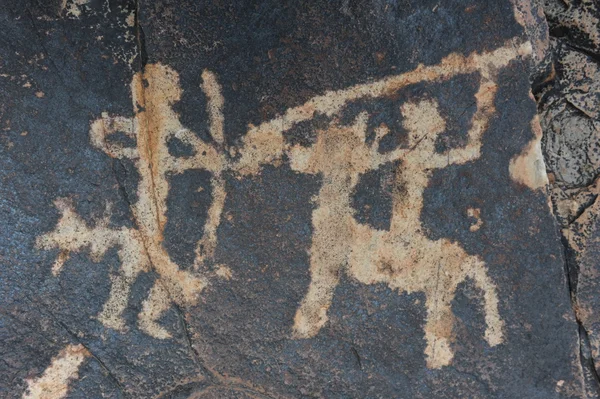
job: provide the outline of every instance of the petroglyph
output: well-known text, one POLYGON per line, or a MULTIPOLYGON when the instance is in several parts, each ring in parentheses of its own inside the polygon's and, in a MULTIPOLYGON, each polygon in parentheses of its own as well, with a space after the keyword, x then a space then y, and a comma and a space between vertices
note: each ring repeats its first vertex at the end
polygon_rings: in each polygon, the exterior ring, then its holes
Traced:
MULTIPOLYGON (((350 127, 343 127, 334 122, 327 130, 318 132, 317 143, 308 149, 295 147, 289 151, 291 167, 301 172, 322 174, 323 182, 312 218, 314 231, 311 252, 311 284, 295 316, 294 335, 299 338, 314 337, 327 321, 327 312, 342 270, 364 284, 385 283, 401 292, 425 292, 428 315, 425 329, 427 365, 434 369, 450 364, 453 354, 451 348, 453 317, 450 304, 459 283, 470 277, 484 292, 486 327, 486 339, 491 346, 501 343, 503 323, 498 312, 498 300, 495 286, 489 278, 483 260, 469 255, 457 244, 445 239, 433 241, 425 236, 419 219, 423 203, 423 192, 428 183, 430 171, 451 164, 460 164, 479 158, 482 136, 494 111, 493 102, 497 88, 494 79, 497 71, 519 55, 531 53, 528 44, 520 47, 507 46, 490 53, 463 58, 451 54, 438 66, 416 68, 403 83, 442 80, 474 68, 480 75, 480 85, 476 96, 477 110, 473 117, 467 145, 441 154, 435 152, 435 138, 445 130, 445 122, 438 113, 436 102, 430 98, 401 105, 405 128, 409 133, 409 146, 382 155, 377 152, 378 140, 388 132, 378 131, 376 139, 370 148, 365 143, 367 114, 360 115, 350 127), (397 175, 397 187, 404 187, 394 195, 392 223, 388 232, 357 223, 350 205, 350 195, 362 173, 392 160, 402 160, 397 175)), ((332 96, 327 103, 333 105, 328 109, 333 115, 339 103, 338 96, 332 96)), ((345 97, 350 91, 337 93, 341 97, 345 97)), ((373 85, 370 89, 377 90, 379 86, 373 85)), ((392 77, 386 82, 397 82, 392 77)))
POLYGON ((118 330, 125 331, 125 326, 121 316, 126 307, 131 285, 140 272, 148 269, 148 259, 144 251, 140 235, 137 230, 123 227, 119 229, 109 229, 110 207, 107 208, 104 218, 98 221, 95 226, 90 228, 74 211, 71 203, 65 199, 58 199, 54 203, 61 213, 61 217, 57 224, 55 230, 42 236, 38 240, 38 246, 45 249, 60 248, 61 251, 52 269, 54 276, 59 274, 65 261, 69 258, 69 254, 88 247, 92 260, 99 262, 109 248, 119 246, 118 255, 121 262, 121 273, 112 278, 112 288, 108 299, 98 317, 101 322, 108 327, 118 330))
POLYGON ((469 228, 470 232, 475 232, 479 230, 483 224, 483 222, 481 218, 481 210, 478 208, 468 208, 467 211, 467 216, 474 219, 475 221, 469 228))
MULTIPOLYGON (((45 249, 58 248, 62 251, 52 270, 60 270, 61 265, 68 257, 69 252, 82 250, 89 247, 93 259, 99 260, 110 247, 118 246, 122 264, 121 273, 113 279, 111 292, 99 319, 104 325, 121 331, 125 330, 122 312, 126 307, 130 286, 141 271, 153 269, 160 275, 145 302, 139 315, 138 326, 151 336, 161 339, 170 337, 170 333, 160 326, 157 321, 173 302, 179 305, 186 305, 195 303, 199 294, 208 283, 207 275, 180 270, 179 266, 172 261, 162 245, 164 228, 166 223, 166 201, 169 190, 169 174, 183 173, 186 169, 205 169, 213 173, 213 203, 205 236, 202 241, 209 247, 214 248, 216 237, 216 226, 210 223, 218 224, 224 200, 224 183, 220 176, 225 160, 216 147, 203 142, 181 125, 171 105, 179 100, 181 92, 176 72, 167 67, 158 64, 147 66, 143 72, 135 75, 131 85, 135 117, 129 118, 104 114, 91 124, 90 136, 92 144, 114 158, 127 158, 133 160, 141 177, 138 188, 138 201, 131 206, 137 229, 108 229, 109 216, 92 228, 86 226, 70 207, 61 202, 56 203, 63 215, 54 231, 38 238, 38 246, 45 249), (177 137, 191 145, 195 151, 195 156, 185 159, 174 158, 168 153, 167 143, 171 137, 177 137), (136 147, 126 147, 106 139, 118 131, 136 140, 136 147)), ((220 108, 217 100, 209 102, 211 121, 218 125, 220 108)), ((209 98, 213 95, 215 82, 211 82, 206 90, 209 98)), ((222 135, 216 134, 215 141, 222 144, 222 135)), ((222 131, 222 127, 212 127, 211 133, 222 131)), ((210 74, 204 74, 205 79, 210 80, 210 74)))
MULTIPOLYGON (((498 313, 496 288, 487 276, 485 266, 481 260, 467 254, 456 244, 444 239, 433 241, 425 236, 419 219, 423 203, 423 192, 429 180, 429 170, 447 164, 448 156, 436 154, 434 148, 436 136, 445 130, 445 122, 439 114, 435 100, 426 99, 403 104, 401 110, 404 117, 404 127, 409 131, 409 147, 397 153, 402 162, 396 173, 396 187, 403 187, 402 191, 396 191, 393 201, 393 213, 390 231, 382 231, 356 222, 350 203, 350 195, 360 175, 379 163, 378 140, 369 148, 365 145, 366 115, 361 115, 350 129, 333 128, 319 134, 317 143, 311 149, 313 154, 297 156, 302 162, 295 162, 297 151, 291 158, 292 167, 309 166, 298 170, 305 172, 321 173, 324 180, 313 215, 313 243, 311 249, 311 285, 295 317, 294 330, 298 338, 314 337, 327 320, 327 314, 341 271, 345 269, 353 277, 364 284, 385 283, 392 288, 408 292, 425 292, 428 315, 425 330, 427 363, 432 369, 448 365, 452 359, 451 342, 453 318, 450 306, 457 285, 469 276, 485 292, 486 338, 491 346, 502 342, 502 322, 498 313)), ((456 150, 455 157, 463 160, 477 159, 480 136, 484 129, 493 111, 492 84, 482 84, 479 91, 480 111, 474 115, 481 123, 473 123, 469 144, 461 151, 456 150)))
POLYGON ((69 345, 62 349, 58 355, 52 359, 51 363, 39 378, 27 380, 28 386, 28 390, 22 395, 23 399, 59 399, 64 397, 68 394, 69 382, 78 378, 78 371, 83 362, 91 355, 82 345, 69 345))
POLYGON ((492 347, 503 342, 503 323, 499 315, 497 292, 480 257, 467 254, 458 244, 445 239, 430 240, 424 232, 419 219, 423 204, 423 193, 432 170, 476 160, 480 157, 481 139, 493 114, 497 72, 514 59, 531 54, 531 45, 510 41, 496 50, 468 55, 450 54, 437 65, 420 65, 412 71, 314 97, 302 105, 288 109, 283 115, 249 128, 236 148, 228 148, 225 139, 223 107, 224 101, 216 75, 209 71, 203 71, 201 88, 206 96, 210 140, 203 140, 182 125, 172 107, 181 97, 178 74, 169 67, 159 64, 147 64, 143 72, 135 74, 131 85, 135 117, 129 118, 104 114, 91 124, 90 137, 93 145, 111 157, 132 159, 140 175, 137 202, 131 205, 137 228, 109 228, 109 213, 92 227, 88 227, 65 200, 56 201, 62 215, 55 229, 37 239, 40 248, 61 250, 52 271, 57 274, 71 252, 88 248, 93 259, 98 261, 110 247, 118 247, 122 268, 119 277, 114 278, 110 296, 99 318, 108 327, 124 331, 122 316, 131 285, 141 271, 153 269, 160 275, 144 303, 138 322, 140 329, 157 338, 167 338, 171 335, 157 322, 171 304, 186 305, 196 303, 199 294, 212 278, 230 279, 234 275, 226 265, 214 265, 217 234, 226 198, 225 172, 240 177, 258 174, 263 166, 288 160, 292 169, 301 173, 320 175, 323 181, 312 216, 313 236, 310 252, 311 283, 294 319, 294 338, 314 337, 327 321, 327 313, 342 271, 364 284, 383 283, 402 292, 425 292, 428 314, 425 329, 427 365, 436 369, 451 363, 453 315, 449 305, 459 283, 470 277, 484 292, 486 339, 492 347), (438 111, 435 98, 421 98, 400 104, 404 127, 409 133, 409 145, 383 153, 378 151, 380 139, 394 132, 383 124, 376 128, 374 140, 367 140, 368 113, 360 112, 351 123, 342 122, 341 113, 350 102, 391 97, 407 86, 421 82, 442 82, 459 75, 474 73, 480 76, 480 85, 475 97, 477 109, 472 119, 466 146, 437 154, 434 147, 437 136, 444 131, 446 123, 438 111), (193 272, 184 271, 172 261, 162 245, 170 177, 192 169, 211 172, 212 197, 202 237, 197 244, 193 272), (361 176, 389 162, 398 162, 390 231, 375 229, 356 221, 349 199, 361 176), (293 127, 318 115, 329 117, 328 127, 318 130, 316 143, 308 147, 286 143, 285 133, 293 127), (178 157, 170 155, 166 144, 175 137, 193 148, 193 155, 178 157), (126 147, 107 139, 118 131, 137 141, 135 147, 126 147))

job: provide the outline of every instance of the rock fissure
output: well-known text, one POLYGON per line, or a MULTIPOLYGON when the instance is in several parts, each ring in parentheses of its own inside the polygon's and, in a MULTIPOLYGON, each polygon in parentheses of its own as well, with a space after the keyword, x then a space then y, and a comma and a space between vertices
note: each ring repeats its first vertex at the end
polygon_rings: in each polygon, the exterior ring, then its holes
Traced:
POLYGON ((69 326, 58 318, 54 313, 50 311, 48 306, 40 302, 33 302, 31 298, 27 297, 30 302, 35 303, 40 306, 48 316, 64 330, 70 338, 84 349, 83 357, 79 363, 81 363, 88 355, 98 362, 100 366, 110 378, 114 382, 125 398, 129 397, 125 389, 117 377, 99 356, 94 353, 83 341, 69 326))

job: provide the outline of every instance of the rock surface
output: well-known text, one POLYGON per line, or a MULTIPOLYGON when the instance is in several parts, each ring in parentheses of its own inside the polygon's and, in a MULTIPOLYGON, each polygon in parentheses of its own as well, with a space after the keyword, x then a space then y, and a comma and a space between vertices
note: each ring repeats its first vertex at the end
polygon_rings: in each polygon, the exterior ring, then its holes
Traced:
POLYGON ((598 329, 600 293, 598 243, 600 235, 600 226, 597 221, 600 210, 599 194, 600 156, 600 10, 597 1, 565 1, 546 0, 543 5, 550 26, 551 48, 555 70, 554 77, 538 88, 536 94, 545 135, 544 150, 547 165, 551 178, 551 195, 554 211, 562 230, 572 302, 580 329, 580 341, 582 364, 586 381, 586 398, 600 398, 600 380, 597 375, 600 368, 600 333, 598 329))
MULTIPOLYGON (((593 37, 582 55, 547 39, 540 6, 523 1, 384 2, 312 1, 307 3, 274 1, 238 2, 64 0, 51 2, 5 1, 0 13, 4 34, 0 41, 0 299, 0 396, 10 398, 139 398, 282 398, 311 397, 342 398, 586 398, 593 394, 592 363, 599 349, 594 327, 597 223, 593 215, 586 219, 586 250, 578 252, 579 284, 573 312, 573 279, 565 271, 565 255, 546 192, 547 177, 541 150, 542 132, 530 83, 548 100, 540 115, 546 131, 581 131, 567 148, 547 134, 544 145, 555 182, 562 181, 588 204, 596 200, 593 138, 578 117, 594 118, 596 99, 546 86, 551 67, 547 48, 553 47, 565 66, 593 56, 593 37), (565 160, 551 151, 572 148, 573 155, 565 160), (590 354, 581 342, 589 334, 590 354)), ((586 90, 595 87, 597 70, 592 66, 573 75, 557 70, 559 89, 565 79, 586 90)), ((585 224, 578 211, 563 216, 566 231, 585 224)))

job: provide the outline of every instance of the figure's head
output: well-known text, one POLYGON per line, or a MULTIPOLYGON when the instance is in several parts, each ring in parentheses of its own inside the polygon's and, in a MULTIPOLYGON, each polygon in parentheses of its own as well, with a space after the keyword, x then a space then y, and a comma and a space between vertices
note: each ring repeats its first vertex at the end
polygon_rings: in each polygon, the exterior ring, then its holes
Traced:
POLYGON ((94 261, 98 261, 103 256, 107 249, 114 245, 118 241, 119 235, 119 231, 112 231, 108 228, 110 209, 110 204, 107 204, 107 208, 104 216, 96 222, 94 227, 89 227, 83 219, 76 213, 70 200, 65 198, 60 198, 55 201, 55 205, 60 212, 61 216, 54 230, 39 236, 36 242, 36 247, 47 250, 56 248, 61 251, 61 255, 63 262, 67 258, 69 253, 78 251, 89 247, 91 256, 94 261))
POLYGON ((145 108, 152 108, 169 106, 180 100, 181 92, 179 77, 178 73, 170 67, 158 63, 154 64, 147 64, 142 72, 136 73, 132 81, 132 91, 134 98, 134 103, 145 108))
POLYGON ((438 135, 446 130, 446 123, 438 111, 438 104, 436 100, 432 99, 422 99, 415 101, 409 101, 401 105, 401 112, 404 118, 403 123, 404 128, 408 131, 410 148, 419 144, 420 148, 429 147, 433 150, 433 146, 438 135))

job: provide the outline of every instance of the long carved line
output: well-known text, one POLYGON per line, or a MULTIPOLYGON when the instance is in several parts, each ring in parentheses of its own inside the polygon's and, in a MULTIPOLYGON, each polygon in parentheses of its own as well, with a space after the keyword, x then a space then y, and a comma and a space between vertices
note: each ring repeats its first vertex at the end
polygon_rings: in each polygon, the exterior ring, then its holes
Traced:
POLYGON ((283 137, 283 133, 299 123, 310 119, 319 114, 330 116, 337 115, 347 103, 363 98, 377 98, 391 95, 406 86, 424 81, 432 82, 446 80, 456 75, 479 72, 488 77, 494 70, 505 66, 518 56, 523 56, 531 54, 531 45, 529 41, 520 44, 514 39, 510 39, 505 45, 490 52, 473 53, 466 57, 459 54, 453 53, 443 58, 439 64, 428 66, 421 64, 413 70, 402 74, 382 79, 374 82, 356 85, 346 89, 328 92, 323 95, 314 97, 302 105, 289 109, 282 115, 257 126, 252 126, 242 140, 242 145, 239 151, 241 157, 231 168, 242 174, 255 174, 259 171, 261 166, 281 157, 285 148, 283 137))

